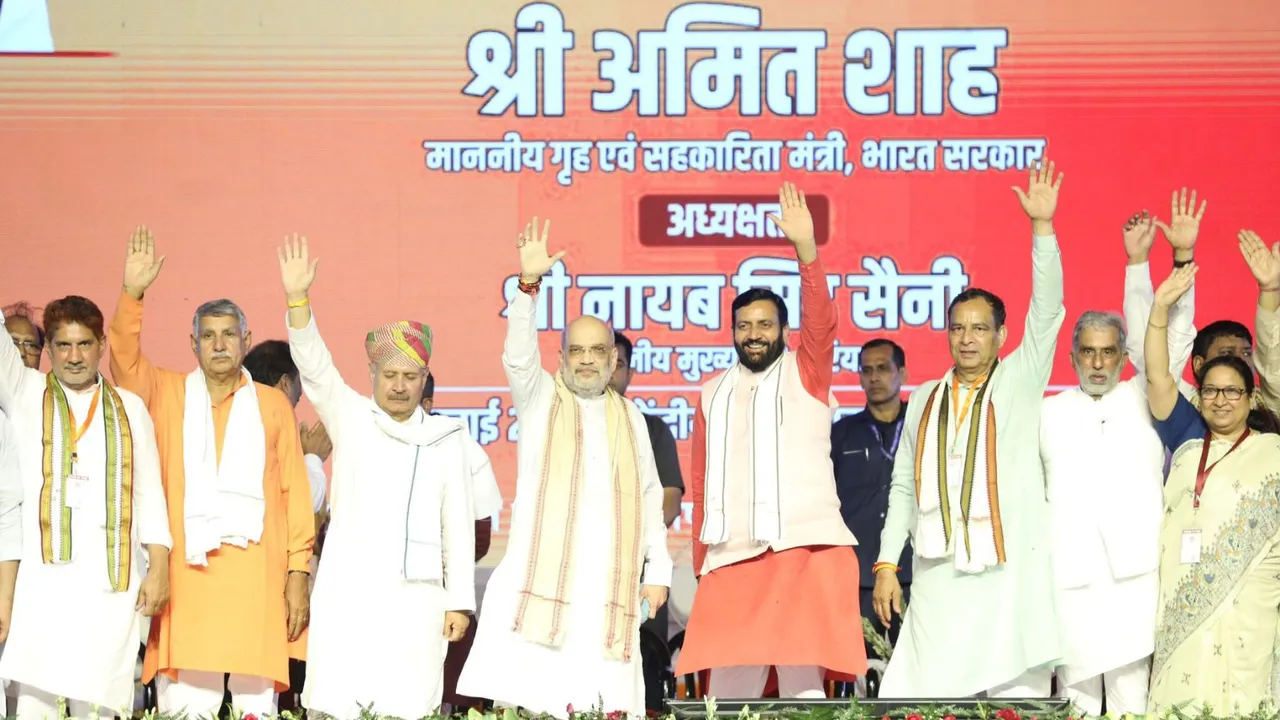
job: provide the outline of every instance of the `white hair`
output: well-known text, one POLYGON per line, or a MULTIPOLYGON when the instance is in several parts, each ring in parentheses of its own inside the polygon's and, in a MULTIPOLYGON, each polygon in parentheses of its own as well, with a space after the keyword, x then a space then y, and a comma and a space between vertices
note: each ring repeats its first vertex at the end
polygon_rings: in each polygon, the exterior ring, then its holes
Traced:
POLYGON ((1119 348, 1122 352, 1126 349, 1127 335, 1123 319, 1117 314, 1113 312, 1097 311, 1092 310, 1082 313, 1074 327, 1072 338, 1072 350, 1076 353, 1079 349, 1080 338, 1084 329, 1113 329, 1117 331, 1119 348))
POLYGON ((207 317, 232 317, 236 319, 239 330, 239 334, 243 337, 247 331, 247 320, 242 310, 233 302, 228 299, 219 299, 204 303, 197 308, 193 317, 193 337, 200 337, 200 319, 207 317))

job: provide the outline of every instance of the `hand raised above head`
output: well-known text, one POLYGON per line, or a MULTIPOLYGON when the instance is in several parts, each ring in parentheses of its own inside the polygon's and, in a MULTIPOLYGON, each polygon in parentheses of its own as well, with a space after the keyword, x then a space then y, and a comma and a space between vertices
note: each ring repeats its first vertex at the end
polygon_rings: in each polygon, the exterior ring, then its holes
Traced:
POLYGON ((1155 291, 1155 304, 1165 307, 1170 307, 1180 299, 1193 285, 1195 276, 1198 271, 1198 266, 1194 263, 1190 263, 1174 269, 1155 291))
POLYGON ((165 256, 157 258, 155 254, 155 243, 153 235, 147 227, 139 225, 129 239, 125 262, 123 284, 126 291, 136 299, 141 299, 142 295, 156 279, 164 263, 165 256))
POLYGON ((1126 253, 1129 258, 1145 258, 1149 253, 1153 245, 1155 234, 1157 219, 1149 215, 1145 209, 1139 213, 1135 213, 1125 224, 1123 234, 1123 240, 1126 253))
POLYGON ((781 215, 770 213, 768 217, 793 245, 813 245, 815 241, 815 230, 812 216, 807 206, 805 194, 797 189, 793 182, 785 182, 779 192, 779 203, 781 207, 781 215))
POLYGON ((277 250, 282 282, 286 295, 291 298, 300 298, 306 296, 316 277, 318 259, 310 259, 307 239, 295 233, 291 236, 286 236, 282 247, 277 250))
POLYGON ((1014 186, 1013 189, 1024 211, 1033 222, 1047 222, 1053 220, 1058 200, 1058 195, 1065 173, 1060 173, 1055 177, 1055 163, 1046 158, 1041 160, 1030 171, 1028 189, 1024 192, 1020 187, 1014 186))
POLYGON ((1280 243, 1276 243, 1273 247, 1269 248, 1257 233, 1250 230, 1241 230, 1238 234, 1240 251, 1261 289, 1272 291, 1280 289, 1280 243))
POLYGON ((567 254, 564 250, 549 256, 547 249, 547 241, 549 234, 550 220, 546 221, 540 237, 538 233, 538 218, 534 217, 517 236, 516 244, 519 254, 521 279, 527 283, 537 282, 560 260, 567 254))
POLYGON ((1207 200, 1202 202, 1197 212, 1195 207, 1197 196, 1196 190, 1192 190, 1188 202, 1187 188, 1183 187, 1180 195, 1177 190, 1173 191, 1171 202, 1171 221, 1168 226, 1157 220, 1156 222, 1170 244, 1176 250, 1190 250, 1194 248, 1198 235, 1200 224, 1207 206, 1207 200))

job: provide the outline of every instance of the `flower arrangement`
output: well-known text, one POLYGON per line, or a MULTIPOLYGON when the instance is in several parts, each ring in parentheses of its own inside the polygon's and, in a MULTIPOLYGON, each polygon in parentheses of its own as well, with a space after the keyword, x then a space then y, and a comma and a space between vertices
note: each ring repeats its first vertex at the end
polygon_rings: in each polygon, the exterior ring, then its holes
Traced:
MULTIPOLYGON (((1023 703, 1020 709, 996 702, 981 702, 963 707, 934 704, 923 706, 901 706, 889 713, 852 699, 848 705, 837 709, 827 706, 808 709, 782 706, 777 702, 762 701, 758 707, 743 706, 735 720, 757 720, 777 718, 783 720, 1083 720, 1084 716, 1069 707, 1065 709, 1047 704, 1023 703)), ((1208 706, 1192 714, 1180 706, 1152 715, 1120 715, 1109 712, 1105 717, 1138 720, 1280 720, 1280 710, 1265 702, 1262 707, 1252 713, 1217 715, 1208 706)), ((482 712, 475 709, 448 715, 435 714, 419 720, 551 720, 551 716, 533 714, 506 709, 482 712)), ((627 720, 628 716, 620 711, 606 712, 597 709, 578 711, 571 705, 565 709, 571 720, 627 720)), ((170 715, 150 711, 143 713, 122 713, 119 717, 133 717, 137 720, 217 720, 213 718, 191 718, 185 715, 170 715)), ((729 716, 718 713, 716 698, 706 698, 704 720, 722 720, 729 716)), ((357 720, 399 720, 377 714, 371 706, 363 708, 357 720)), ((251 713, 243 713, 232 708, 231 720, 269 720, 251 713)), ((271 720, 307 720, 305 715, 285 712, 271 720)), ((676 715, 650 713, 650 717, 662 720, 677 720, 676 715)), ((59 717, 67 717, 66 701, 59 701, 59 717)), ((101 720, 97 707, 89 713, 89 720, 101 720)))

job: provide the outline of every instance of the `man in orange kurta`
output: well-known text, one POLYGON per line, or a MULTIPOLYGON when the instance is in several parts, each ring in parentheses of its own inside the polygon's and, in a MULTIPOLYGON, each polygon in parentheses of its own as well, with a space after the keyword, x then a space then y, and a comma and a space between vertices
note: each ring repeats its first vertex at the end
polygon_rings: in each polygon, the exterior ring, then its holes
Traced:
POLYGON ((152 235, 141 227, 130 241, 122 295, 108 333, 111 350, 110 367, 116 383, 142 397, 154 419, 174 545, 170 560, 171 601, 165 612, 152 623, 144 664, 143 683, 156 676, 159 711, 195 717, 217 715, 226 689, 238 710, 259 715, 276 714, 276 693, 289 687, 288 659, 305 657, 304 632, 308 619, 308 574, 315 532, 308 478, 295 419, 289 399, 277 389, 250 382, 240 366, 251 341, 241 311, 227 300, 207 303, 197 310, 191 341, 200 369, 189 374, 154 367, 141 350, 142 296, 158 274, 164 258, 155 259, 152 235), (195 425, 185 419, 206 390, 210 408, 204 465, 193 466, 188 447, 195 425), (232 413, 237 403, 257 402, 258 413, 232 413), (244 473, 224 471, 261 466, 261 480, 244 473), (193 485, 187 471, 197 466, 205 484, 193 485), (187 497, 198 494, 210 501, 188 506, 187 497), (224 444, 240 442, 239 450, 223 455, 224 444), (255 446, 260 431, 266 454, 255 446), (246 464, 241 456, 256 456, 255 462, 246 464), (213 538, 206 545, 195 538, 213 538))

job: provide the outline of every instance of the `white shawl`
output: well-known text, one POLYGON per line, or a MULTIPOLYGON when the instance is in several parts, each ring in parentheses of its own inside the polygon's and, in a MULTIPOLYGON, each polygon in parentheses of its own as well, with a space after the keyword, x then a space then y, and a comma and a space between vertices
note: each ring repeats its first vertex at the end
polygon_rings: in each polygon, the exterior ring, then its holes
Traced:
MULTIPOLYGON (((463 488, 470 487, 465 445, 459 442, 454 453, 445 449, 424 456, 423 449, 441 444, 446 439, 466 430, 462 424, 429 416, 419 408, 403 423, 395 421, 370 399, 370 406, 376 426, 390 438, 414 447, 414 456, 408 501, 404 517, 406 538, 402 566, 403 576, 410 581, 444 581, 443 492, 446 481, 440 480, 451 474, 464 477, 463 488)), ((474 501, 468 496, 467 507, 472 507, 474 501)))
POLYGON ((725 497, 729 459, 733 453, 747 451, 749 460, 750 486, 750 539, 755 544, 767 544, 780 540, 782 533, 781 509, 779 504, 781 467, 780 427, 782 398, 781 385, 782 371, 789 352, 785 353, 762 373, 749 409, 750 448, 737 448, 732 441, 732 421, 735 411, 735 390, 740 374, 746 371, 739 362, 726 370, 712 393, 712 399, 706 410, 707 443, 704 506, 704 521, 699 540, 707 545, 727 542, 730 536, 725 497))
POLYGON ((950 404, 950 392, 954 369, 950 369, 931 393, 921 419, 916 451, 917 498, 919 509, 913 543, 916 552, 923 558, 936 560, 954 553, 956 569, 966 573, 979 573, 1004 561, 1002 532, 996 483, 995 422, 990 394, 994 383, 990 379, 975 392, 966 427, 964 436, 956 439, 954 449, 963 461, 949 463, 949 453, 956 418, 950 404), (950 498, 949 475, 960 474, 961 498, 950 498), (961 528, 953 529, 952 503, 960 504, 961 528), (962 539, 957 547, 956 535, 962 539))
POLYGON ((184 503, 185 554, 188 564, 207 567, 207 554, 226 544, 243 548, 261 541, 265 513, 264 476, 266 456, 266 439, 255 386, 247 371, 242 371, 247 381, 235 394, 225 433, 220 463, 217 452, 211 400, 203 372, 197 368, 186 379, 183 430, 185 492, 184 503))

